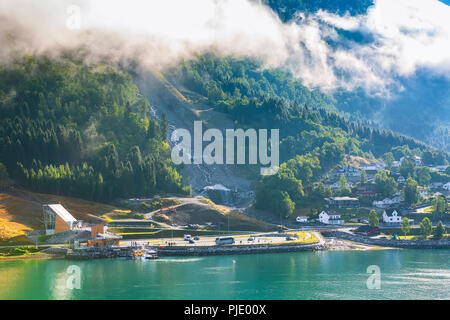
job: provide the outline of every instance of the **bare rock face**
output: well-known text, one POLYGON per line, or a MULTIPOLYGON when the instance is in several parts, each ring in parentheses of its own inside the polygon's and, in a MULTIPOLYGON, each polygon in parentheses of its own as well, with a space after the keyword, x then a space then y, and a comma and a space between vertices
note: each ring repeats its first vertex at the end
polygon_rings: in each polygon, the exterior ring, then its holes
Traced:
MULTIPOLYGON (((208 105, 199 97, 185 89, 176 87, 159 74, 155 73, 146 73, 138 76, 136 80, 141 90, 147 97, 151 105, 151 115, 159 119, 162 113, 166 113, 169 121, 169 138, 174 130, 182 128, 193 132, 194 121, 203 120, 203 131, 213 127, 222 130, 234 127, 233 122, 227 115, 216 111, 208 105)), ((204 195, 219 204, 224 204, 236 207, 245 207, 253 201, 254 193, 251 187, 253 181, 236 171, 236 165, 222 165, 192 164, 183 166, 181 172, 184 182, 192 186, 194 195, 204 195)), ((174 144, 169 140, 169 146, 174 144)))

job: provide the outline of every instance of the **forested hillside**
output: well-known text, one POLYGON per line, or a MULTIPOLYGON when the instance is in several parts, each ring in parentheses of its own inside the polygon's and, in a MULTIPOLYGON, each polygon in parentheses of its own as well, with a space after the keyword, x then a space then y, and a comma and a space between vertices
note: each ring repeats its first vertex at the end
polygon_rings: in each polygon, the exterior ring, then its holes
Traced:
MULTIPOLYGON (((190 188, 182 185, 181 178, 170 159, 170 150, 167 142, 168 122, 164 113, 160 123, 151 116, 149 102, 140 93, 129 74, 106 65, 89 65, 79 62, 28 57, 0 70, 0 162, 5 164, 10 177, 20 184, 36 191, 75 196, 92 200, 110 201, 114 199, 168 192, 190 194, 190 188)), ((279 128, 281 165, 278 174, 261 179, 256 189, 256 203, 259 207, 290 212, 308 196, 324 197, 328 191, 316 183, 327 173, 351 155, 372 159, 384 157, 391 152, 396 160, 401 156, 420 155, 435 165, 447 163, 447 155, 409 137, 390 131, 373 128, 367 123, 351 121, 339 115, 332 98, 319 92, 309 90, 288 73, 277 69, 264 69, 258 61, 250 59, 221 58, 209 53, 181 63, 164 73, 171 83, 189 90, 204 99, 207 104, 232 119, 238 128, 279 128)))
MULTIPOLYGON (((312 92, 298 82, 288 73, 279 70, 263 69, 256 61, 247 59, 219 58, 212 55, 203 55, 193 60, 181 62, 178 67, 167 72, 167 76, 173 83, 177 83, 204 96, 210 105, 230 116, 239 127, 264 128, 280 128, 280 154, 282 163, 277 175, 266 177, 261 180, 257 188, 256 199, 257 206, 291 213, 294 206, 300 204, 305 194, 304 187, 310 187, 332 168, 342 163, 347 155, 360 156, 371 159, 383 157, 385 153, 394 152, 398 160, 400 156, 421 155, 426 151, 439 163, 445 164, 447 155, 440 151, 433 150, 424 143, 392 131, 373 128, 364 123, 351 121, 337 114, 331 98, 318 92, 312 92)), ((326 191, 319 188, 313 191, 322 196, 326 196, 326 191)))
POLYGON ((75 196, 91 200, 106 201, 121 197, 150 195, 159 192, 190 193, 189 188, 182 187, 181 178, 169 159, 170 150, 166 142, 168 126, 167 121, 158 122, 150 116, 148 101, 141 95, 128 74, 105 65, 92 65, 64 60, 57 61, 41 57, 28 57, 0 70, 0 162, 5 164, 11 178, 22 185, 37 191, 75 196))
MULTIPOLYGON (((449 152, 450 148, 450 94, 448 77, 439 75, 425 68, 420 68, 412 75, 395 77, 395 86, 389 94, 375 95, 368 93, 363 88, 356 88, 352 90, 339 89, 329 94, 334 98, 336 108, 350 119, 370 121, 378 126, 408 135, 449 152)), ((279 0, 265 0, 264 3, 277 13, 281 20, 285 22, 295 19, 296 15, 314 13, 321 9, 341 16, 366 14, 368 8, 374 4, 374 0, 291 0, 287 1, 279 0)), ((377 46, 374 36, 362 30, 347 31, 337 27, 333 30, 340 36, 333 40, 328 40, 330 45, 337 47, 352 47, 364 44, 377 46)))
POLYGON ((373 5, 374 1, 372 0, 287 0, 264 0, 262 1, 272 8, 280 17, 284 21, 288 21, 294 17, 296 13, 300 11, 305 12, 316 12, 319 10, 323 10, 342 15, 347 13, 353 15, 364 14, 367 10, 369 6, 373 5))
POLYGON ((346 114, 353 119, 372 119, 378 126, 388 128, 422 140, 447 152, 450 151, 450 97, 449 82, 446 78, 428 74, 423 70, 412 77, 398 80, 403 88, 400 92, 393 92, 391 98, 387 99, 383 97, 369 95, 362 90, 348 92, 342 90, 334 94, 337 109, 346 114))

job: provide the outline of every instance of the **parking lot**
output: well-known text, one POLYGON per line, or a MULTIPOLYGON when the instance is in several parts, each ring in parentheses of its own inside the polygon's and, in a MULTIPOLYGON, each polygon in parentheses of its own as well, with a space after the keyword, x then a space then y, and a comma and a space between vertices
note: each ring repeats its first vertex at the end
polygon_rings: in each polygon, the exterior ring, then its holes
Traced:
MULTIPOLYGON (((287 235, 283 235, 275 233, 265 234, 251 234, 247 235, 225 236, 228 237, 233 237, 234 241, 234 245, 238 246, 241 245, 259 245, 282 244, 296 243, 311 240, 312 234, 308 232, 295 232, 287 235)), ((126 241, 127 244, 132 241, 133 241, 138 245, 163 246, 216 246, 216 238, 222 236, 213 236, 197 237, 193 235, 190 237, 185 237, 188 239, 180 238, 166 238, 160 239, 134 240, 126 241)))

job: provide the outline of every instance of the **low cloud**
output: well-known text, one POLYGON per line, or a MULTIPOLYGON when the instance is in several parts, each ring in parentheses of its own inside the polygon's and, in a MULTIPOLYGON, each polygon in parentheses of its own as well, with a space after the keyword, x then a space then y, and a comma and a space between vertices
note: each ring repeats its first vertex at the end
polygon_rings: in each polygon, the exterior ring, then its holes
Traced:
POLYGON ((414 74, 421 67, 439 75, 450 75, 450 7, 436 0, 377 0, 364 16, 339 16, 323 11, 310 15, 299 13, 297 20, 284 24, 271 9, 257 1, 243 0, 158 0, 141 1, 137 0, 2 0, 0 4, 0 59, 4 62, 18 54, 43 53, 58 55, 64 49, 78 49, 84 52, 87 59, 98 60, 107 59, 113 63, 125 63, 130 60, 138 60, 143 67, 161 69, 193 54, 211 51, 224 55, 251 56, 260 59, 266 66, 287 68, 307 86, 329 90, 341 87, 348 89, 360 87, 371 93, 384 93, 396 85, 396 78, 414 74), (347 34, 356 34, 366 41, 352 41, 347 34))

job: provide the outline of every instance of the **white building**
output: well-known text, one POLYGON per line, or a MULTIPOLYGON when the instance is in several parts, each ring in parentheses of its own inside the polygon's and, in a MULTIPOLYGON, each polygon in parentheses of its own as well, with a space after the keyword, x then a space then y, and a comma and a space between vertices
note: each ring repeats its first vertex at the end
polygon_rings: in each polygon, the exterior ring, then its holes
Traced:
POLYGON ((448 190, 450 191, 450 182, 448 182, 442 186, 443 189, 448 190))
POLYGON ((319 222, 324 223, 322 224, 327 224, 340 225, 344 224, 344 221, 339 214, 331 213, 329 214, 324 211, 322 211, 319 215, 319 222))
POLYGON ((398 183, 403 184, 406 180, 403 176, 399 176, 397 180, 398 183))
POLYGON ((77 221, 61 204, 47 204, 42 206, 43 210, 43 217, 46 235, 53 235, 53 234, 71 230, 81 227, 81 221, 77 221))
POLYGON ((375 172, 380 170, 384 170, 386 169, 386 165, 384 161, 380 161, 373 164, 365 165, 360 167, 361 171, 363 169, 366 171, 373 171, 375 172))
POLYGON ((339 171, 345 175, 347 177, 359 177, 360 175, 360 169, 354 166, 343 166, 339 171))
MULTIPOLYGON (((328 186, 326 186, 330 188, 334 191, 339 189, 340 187, 339 183, 338 181, 328 186)), ((347 185, 350 189, 353 188, 353 184, 351 182, 347 182, 347 185)))
POLYGON ((386 223, 401 223, 402 218, 395 209, 387 208, 389 209, 384 210, 383 215, 383 222, 386 223))
POLYGON ((403 202, 404 200, 402 196, 397 196, 391 199, 389 198, 386 198, 380 201, 373 201, 373 206, 380 208, 385 208, 390 206, 394 204, 399 204, 403 202))
POLYGON ((422 166, 423 164, 422 158, 418 156, 414 156, 414 161, 416 166, 422 166))
POLYGON ((299 223, 306 223, 308 222, 308 218, 305 216, 297 216, 296 218, 296 222, 299 223))

